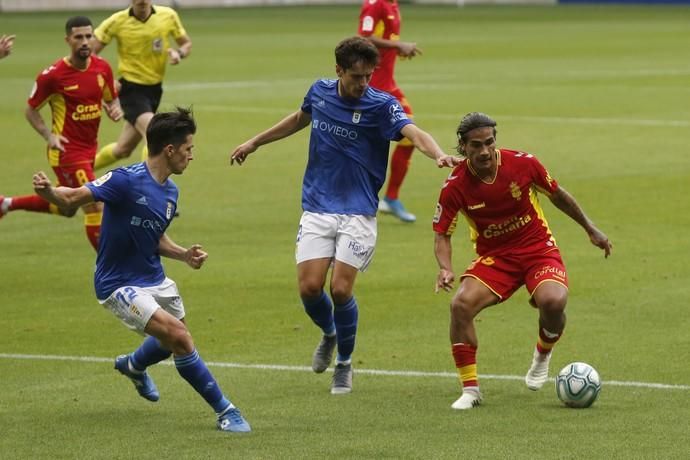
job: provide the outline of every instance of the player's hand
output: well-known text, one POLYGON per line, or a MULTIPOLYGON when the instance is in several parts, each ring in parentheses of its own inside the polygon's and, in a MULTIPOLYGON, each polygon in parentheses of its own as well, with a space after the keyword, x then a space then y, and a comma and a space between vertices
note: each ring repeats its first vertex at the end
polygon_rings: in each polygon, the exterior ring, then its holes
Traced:
POLYGON ((438 274, 436 282, 435 291, 437 293, 442 289, 447 292, 450 292, 453 288, 453 284, 455 280, 455 276, 453 272, 449 270, 441 269, 438 274))
POLYGON ((416 43, 410 42, 399 42, 398 47, 398 56, 405 58, 412 58, 418 55, 422 55, 423 54, 421 49, 417 48, 416 43))
POLYGON ((14 40, 16 36, 14 35, 2 35, 0 38, 0 59, 6 57, 11 53, 14 40))
POLYGON ((594 227, 590 230, 589 235, 590 241, 596 246, 603 250, 606 259, 611 253, 611 251, 613 246, 606 235, 597 228, 594 227))
POLYGON ((59 134, 51 133, 48 139, 48 149, 56 149, 64 153, 64 144, 69 143, 69 140, 65 137, 59 134))
POLYGON ((444 154, 437 158, 436 162, 438 168, 449 167, 454 167, 461 163, 462 159, 456 156, 448 155, 444 154))
POLYGON ((236 161, 238 165, 242 165, 246 159, 248 155, 256 151, 257 147, 250 141, 248 141, 235 148, 235 149, 230 156, 230 164, 233 165, 236 161))
POLYGON ((109 103, 103 102, 103 106, 107 114, 110 119, 116 122, 123 118, 123 112, 120 104, 118 98, 109 103))
POLYGON ((49 189, 52 185, 50 180, 47 176, 43 171, 39 171, 34 174, 32 180, 34 190, 38 193, 49 189))
POLYGON ((208 254, 202 250, 202 246, 198 244, 195 244, 188 248, 185 254, 185 261, 188 265, 194 269, 200 269, 203 264, 208 257, 208 254))
POLYGON ((169 63, 172 65, 176 65, 180 62, 182 58, 178 50, 177 50, 173 48, 169 48, 168 51, 169 63))

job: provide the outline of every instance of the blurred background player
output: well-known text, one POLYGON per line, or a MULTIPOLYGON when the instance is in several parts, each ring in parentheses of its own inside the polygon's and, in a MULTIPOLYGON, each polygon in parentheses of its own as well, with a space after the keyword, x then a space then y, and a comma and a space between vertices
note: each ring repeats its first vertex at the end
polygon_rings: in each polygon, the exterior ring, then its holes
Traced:
POLYGON ((159 113, 150 120, 147 137, 150 154, 145 162, 111 171, 97 180, 77 188, 53 187, 42 171, 34 175, 33 183, 37 193, 59 206, 76 206, 99 201, 105 202, 102 243, 99 247, 95 275, 95 290, 100 303, 114 314, 130 329, 147 336, 139 348, 130 354, 116 357, 115 369, 131 380, 140 396, 155 403, 160 397, 157 387, 146 371, 148 367, 167 359, 172 353, 177 371, 216 412, 218 430, 247 433, 251 428, 239 411, 221 391, 217 382, 196 350, 193 339, 185 323, 185 309, 175 282, 166 277, 161 262, 161 256, 182 261, 194 269, 200 269, 209 255, 197 244, 185 248, 177 244, 167 236, 166 231, 172 220, 179 193, 177 186, 170 180, 170 176, 183 174, 193 157, 193 138, 197 127, 190 111, 178 108, 177 112, 159 113))
POLYGON ((337 355, 330 394, 346 394, 352 391, 352 360, 358 323, 358 305, 353 293, 354 285, 358 272, 365 271, 373 258, 377 236, 376 214, 379 191, 385 180, 389 142, 406 136, 426 155, 435 161, 438 167, 453 166, 460 159, 445 154, 430 135, 413 124, 394 97, 367 85, 380 56, 376 48, 367 38, 351 37, 340 42, 335 49, 337 79, 321 79, 312 84, 304 98, 301 108, 267 130, 258 134, 236 148, 231 155, 231 163, 242 164, 248 156, 261 146, 285 138, 310 125, 309 157, 302 186, 302 214, 298 229, 296 255, 299 294, 307 314, 324 334, 312 357, 312 370, 322 374, 330 365, 337 345, 337 355), (330 297, 323 290, 331 266, 330 297))
POLYGON ((14 43, 15 35, 2 35, 0 38, 0 59, 4 58, 10 54, 14 43))
MULTIPOLYGON (((128 157, 145 136, 147 125, 158 108, 162 95, 162 83, 166 68, 166 61, 175 66, 190 54, 192 43, 184 28, 176 11, 169 7, 153 5, 151 0, 132 0, 129 8, 116 12, 100 24, 95 31, 94 53, 98 53, 114 39, 117 41, 120 104, 124 112, 125 122, 121 133, 116 143, 111 143, 100 149, 96 157, 95 169, 101 169, 120 159, 128 157), (170 46, 169 36, 174 39, 177 48, 170 46)), ((141 158, 146 156, 145 146, 141 158)))
MULTIPOLYGON (((358 35, 368 38, 378 49, 380 54, 380 61, 374 72, 370 82, 370 86, 389 93, 396 97, 409 117, 412 118, 412 109, 404 95, 394 79, 394 70, 397 57, 410 58, 422 53, 415 43, 400 41, 401 17, 397 0, 364 0, 361 8, 358 35)), ((416 221, 416 216, 406 210, 399 198, 399 192, 409 167, 414 146, 410 139, 404 138, 397 143, 391 158, 390 173, 384 199, 379 202, 379 211, 386 213, 391 213, 404 222, 412 222, 416 221)))
MULTIPOLYGON (((78 187, 95 178, 93 170, 94 157, 97 149, 97 137, 103 107, 111 119, 116 121, 123 117, 114 87, 112 70, 105 60, 92 54, 93 27, 89 18, 77 15, 66 22, 66 42, 70 49, 70 55, 59 60, 39 74, 30 95, 25 113, 27 119, 31 125, 47 142, 48 160, 56 175, 59 184, 68 187, 78 187), (52 115, 51 129, 47 127, 39 111, 47 102, 50 106, 52 115)), ((0 218, 9 211, 21 210, 53 214, 71 217, 77 212, 77 208, 58 208, 37 195, 0 197, 0 218)), ((93 247, 97 249, 100 229, 102 205, 98 203, 83 205, 86 234, 93 247)))
POLYGON ((433 222, 435 234, 435 255, 440 268, 435 289, 451 290, 455 279, 451 261, 451 237, 460 214, 467 219, 478 256, 461 276, 460 287, 451 302, 450 335, 452 350, 463 392, 460 398, 451 405, 453 409, 471 409, 481 403, 476 360, 478 341, 473 320, 482 309, 507 300, 524 283, 530 295, 530 303, 539 310, 539 331, 531 365, 525 377, 526 386, 532 390, 539 390, 547 380, 552 348, 561 336, 566 322, 565 311, 568 294, 567 273, 558 248, 538 201, 537 191, 544 193, 556 207, 580 225, 586 232, 592 244, 604 250, 605 257, 609 257, 612 246, 608 239, 585 214, 574 198, 556 182, 534 156, 525 152, 496 148, 496 122, 484 113, 472 112, 463 118, 457 130, 458 152, 466 158, 452 173, 443 185, 433 222))

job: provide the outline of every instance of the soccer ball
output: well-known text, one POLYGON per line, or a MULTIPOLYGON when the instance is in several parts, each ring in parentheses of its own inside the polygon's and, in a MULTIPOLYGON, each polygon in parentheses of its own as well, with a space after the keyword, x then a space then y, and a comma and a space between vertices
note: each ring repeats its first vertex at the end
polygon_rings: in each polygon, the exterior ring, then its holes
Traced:
POLYGON ((574 362, 565 366, 558 374, 556 378, 556 392, 559 399, 567 406, 573 408, 586 408, 591 406, 597 399, 601 389, 601 381, 598 373, 591 365, 581 362, 574 362))

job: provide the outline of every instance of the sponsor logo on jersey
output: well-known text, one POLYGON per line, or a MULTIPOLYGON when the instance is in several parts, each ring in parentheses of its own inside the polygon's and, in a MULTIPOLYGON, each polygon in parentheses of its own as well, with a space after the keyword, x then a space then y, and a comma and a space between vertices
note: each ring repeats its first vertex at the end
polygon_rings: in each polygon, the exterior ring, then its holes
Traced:
POLYGON ((486 206, 484 201, 481 203, 473 205, 468 205, 468 210, 472 210, 484 208, 486 206))
POLYGON ((104 175, 93 181, 92 184, 97 187, 101 186, 102 185, 108 181, 112 176, 112 170, 104 175))
POLYGON ((130 225, 137 227, 141 227, 141 228, 153 230, 160 233, 164 232, 163 225, 159 221, 151 219, 147 219, 137 216, 132 216, 130 221, 130 225))
POLYGON ((96 119, 101 117, 101 110, 100 103, 96 104, 81 104, 77 105, 74 111, 71 115, 71 118, 75 121, 86 121, 96 119))
POLYGON ((333 123, 318 120, 317 118, 312 121, 312 128, 319 131, 326 132, 333 135, 353 140, 355 140, 359 137, 357 131, 349 129, 345 127, 337 125, 333 123))

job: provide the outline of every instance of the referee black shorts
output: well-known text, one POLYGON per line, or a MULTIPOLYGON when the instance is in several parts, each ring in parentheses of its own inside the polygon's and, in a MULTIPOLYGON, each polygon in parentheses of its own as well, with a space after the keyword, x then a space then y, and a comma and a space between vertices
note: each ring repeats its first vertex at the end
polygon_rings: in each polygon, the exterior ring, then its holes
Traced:
POLYGON ((141 114, 149 112, 156 113, 159 106, 162 95, 162 84, 160 83, 153 85, 144 85, 127 81, 123 78, 120 78, 121 87, 119 95, 120 103, 124 113, 124 117, 130 124, 135 125, 136 120, 141 114))

